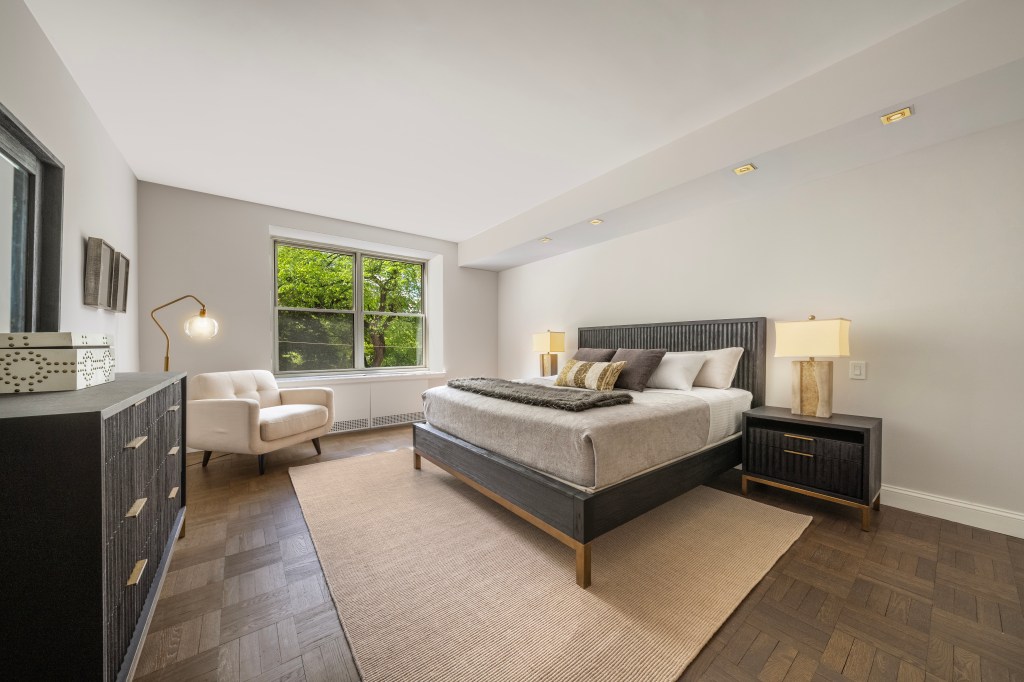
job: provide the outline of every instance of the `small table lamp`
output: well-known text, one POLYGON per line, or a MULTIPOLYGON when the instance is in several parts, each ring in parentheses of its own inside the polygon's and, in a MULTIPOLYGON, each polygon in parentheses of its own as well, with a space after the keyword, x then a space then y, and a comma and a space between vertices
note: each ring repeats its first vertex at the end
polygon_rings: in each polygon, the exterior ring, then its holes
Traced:
POLYGON ((540 361, 541 377, 558 373, 558 359, 556 353, 565 351, 565 332, 554 332, 549 330, 543 333, 533 334, 533 351, 541 353, 540 361))
POLYGON ((849 357, 849 320, 840 318, 819 321, 812 314, 807 321, 775 322, 776 338, 775 357, 793 357, 808 356, 809 360, 792 362, 792 414, 827 418, 832 416, 833 373, 833 361, 817 361, 814 357, 849 357))

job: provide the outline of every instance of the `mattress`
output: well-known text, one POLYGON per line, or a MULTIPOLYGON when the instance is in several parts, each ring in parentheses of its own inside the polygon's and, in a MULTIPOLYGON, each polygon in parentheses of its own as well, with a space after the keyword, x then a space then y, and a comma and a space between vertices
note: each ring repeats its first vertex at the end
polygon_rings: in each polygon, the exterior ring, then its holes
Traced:
MULTIPOLYGON (((741 389, 715 389, 699 388, 689 391, 654 389, 633 393, 633 404, 597 408, 577 413, 504 401, 443 386, 430 389, 423 394, 424 411, 427 421, 438 429, 586 491, 599 490, 737 436, 742 413, 751 406, 752 394, 741 389)), ((528 380, 532 383, 553 385, 553 378, 528 380)))

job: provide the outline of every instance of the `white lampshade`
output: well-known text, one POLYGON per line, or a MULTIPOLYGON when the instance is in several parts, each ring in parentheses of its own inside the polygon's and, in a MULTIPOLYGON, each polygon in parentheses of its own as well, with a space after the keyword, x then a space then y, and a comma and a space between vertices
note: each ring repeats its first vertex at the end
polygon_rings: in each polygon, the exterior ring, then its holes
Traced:
POLYGON ((775 357, 849 357, 849 334, 850 320, 840 318, 823 320, 811 319, 802 321, 782 322, 778 320, 775 324, 776 337, 775 350, 775 357))
POLYGON ((184 325, 185 332, 189 337, 197 339, 206 340, 213 338, 218 333, 218 324, 215 319, 206 315, 204 311, 197 315, 189 318, 184 325))
POLYGON ((553 332, 549 330, 543 333, 533 334, 533 351, 543 353, 556 353, 565 351, 565 332, 553 332))

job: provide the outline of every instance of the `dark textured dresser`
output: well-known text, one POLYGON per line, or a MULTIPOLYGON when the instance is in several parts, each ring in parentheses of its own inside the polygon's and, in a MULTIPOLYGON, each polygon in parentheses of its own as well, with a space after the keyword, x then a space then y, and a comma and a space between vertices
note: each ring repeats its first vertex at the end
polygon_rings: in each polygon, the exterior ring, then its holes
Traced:
POLYGON ((185 374, 179 373, 142 374, 118 373, 114 382, 78 391, 0 396, 0 603, 3 625, 0 635, 0 677, 13 680, 72 679, 79 680, 122 680, 128 678, 155 603, 173 543, 183 526, 185 499, 184 437, 185 374))
POLYGON ((766 484, 857 508, 862 512, 862 530, 870 530, 872 508, 878 509, 881 477, 882 418, 835 414, 829 418, 795 415, 787 408, 764 406, 745 412, 743 416, 743 491, 745 495, 750 481, 766 484))

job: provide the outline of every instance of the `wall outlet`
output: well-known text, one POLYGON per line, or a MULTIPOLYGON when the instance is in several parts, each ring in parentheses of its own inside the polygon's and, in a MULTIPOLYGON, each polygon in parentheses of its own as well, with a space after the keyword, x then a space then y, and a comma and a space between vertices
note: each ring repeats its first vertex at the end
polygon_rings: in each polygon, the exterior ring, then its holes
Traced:
POLYGON ((849 364, 849 379, 864 380, 867 378, 866 361, 851 361, 849 364))

